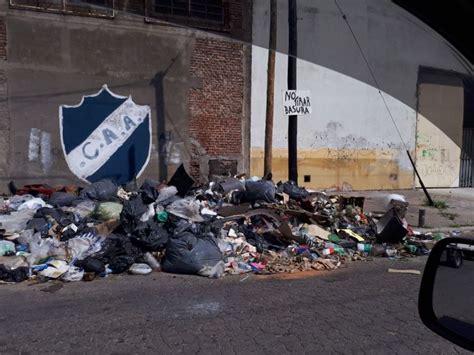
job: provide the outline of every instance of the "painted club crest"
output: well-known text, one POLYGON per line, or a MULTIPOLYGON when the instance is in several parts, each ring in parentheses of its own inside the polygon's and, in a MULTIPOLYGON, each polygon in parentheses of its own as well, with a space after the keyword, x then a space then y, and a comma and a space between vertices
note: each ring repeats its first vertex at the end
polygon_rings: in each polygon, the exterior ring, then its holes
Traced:
POLYGON ((141 175, 149 161, 152 143, 151 114, 150 107, 135 104, 131 97, 120 96, 112 93, 105 84, 102 89, 95 94, 83 97, 81 102, 75 106, 60 105, 59 114, 60 131, 62 146, 66 161, 70 169, 78 178, 92 183, 105 178, 109 178, 120 184, 124 184, 141 175))

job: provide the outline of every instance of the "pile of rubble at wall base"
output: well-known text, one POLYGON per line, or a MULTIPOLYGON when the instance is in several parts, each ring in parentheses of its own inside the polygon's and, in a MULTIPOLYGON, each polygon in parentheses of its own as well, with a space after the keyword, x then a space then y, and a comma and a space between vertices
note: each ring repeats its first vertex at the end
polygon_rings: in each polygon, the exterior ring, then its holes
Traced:
POLYGON ((310 192, 289 182, 276 184, 267 180, 229 177, 205 186, 197 187, 181 166, 168 184, 148 180, 139 188, 133 185, 120 187, 109 180, 102 180, 84 188, 70 187, 52 188, 42 185, 29 185, 19 189, 9 185, 15 194, 0 201, 0 282, 11 283, 32 279, 38 282, 54 279, 69 281, 91 280, 111 274, 129 273, 143 275, 158 271, 197 275, 218 278, 226 274, 258 273, 262 274, 316 270, 333 270, 353 260, 363 260, 372 256, 395 257, 426 254, 439 236, 415 236, 404 219, 408 204, 399 196, 394 195, 387 204, 387 212, 381 215, 363 212, 363 198, 348 198, 328 195, 322 192, 310 192))

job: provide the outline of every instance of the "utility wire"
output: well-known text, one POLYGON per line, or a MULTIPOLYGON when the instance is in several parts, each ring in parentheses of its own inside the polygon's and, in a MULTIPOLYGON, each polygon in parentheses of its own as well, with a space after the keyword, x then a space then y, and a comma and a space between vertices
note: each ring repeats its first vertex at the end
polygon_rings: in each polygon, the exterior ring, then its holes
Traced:
POLYGON ((421 186, 426 196, 430 206, 434 205, 433 201, 424 184, 413 160, 410 154, 410 152, 405 142, 397 125, 389 107, 381 90, 380 91, 380 86, 365 54, 345 14, 339 5, 337 0, 334 1, 349 29, 355 41, 364 60, 381 97, 391 120, 399 136, 401 141, 404 146, 415 173, 419 180, 421 186))
POLYGON ((381 97, 385 107, 394 126, 398 134, 403 145, 408 152, 409 150, 406 144, 396 123, 392 113, 384 96, 381 90, 377 79, 372 69, 367 57, 364 52, 363 49, 344 12, 340 6, 337 0, 334 0, 335 4, 337 7, 348 28, 351 33, 353 38, 368 69, 374 83, 381 97))

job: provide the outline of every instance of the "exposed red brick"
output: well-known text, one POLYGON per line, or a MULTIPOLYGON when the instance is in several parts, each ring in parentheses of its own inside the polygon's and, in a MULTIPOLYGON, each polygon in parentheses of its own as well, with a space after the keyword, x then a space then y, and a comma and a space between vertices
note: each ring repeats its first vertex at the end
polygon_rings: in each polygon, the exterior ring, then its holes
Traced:
MULTIPOLYGON (((223 156, 240 153, 242 146, 242 131, 244 88, 244 72, 243 63, 244 57, 243 48, 241 44, 223 40, 209 39, 197 39, 190 67, 190 75, 202 80, 202 88, 190 90, 189 102, 190 118, 190 134, 192 138, 196 139, 209 156, 223 156)), ((191 161, 191 170, 195 169, 195 161, 191 161)))
POLYGON ((7 30, 6 25, 5 18, 0 18, 0 59, 2 60, 6 60, 7 58, 7 30))

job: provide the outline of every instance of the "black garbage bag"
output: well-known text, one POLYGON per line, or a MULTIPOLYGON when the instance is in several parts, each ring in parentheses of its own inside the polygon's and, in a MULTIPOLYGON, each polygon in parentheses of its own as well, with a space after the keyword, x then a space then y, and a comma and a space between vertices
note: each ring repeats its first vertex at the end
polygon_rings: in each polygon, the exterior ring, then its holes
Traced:
POLYGON ((168 241, 168 232, 157 222, 153 220, 143 223, 139 224, 135 229, 130 237, 131 242, 140 248, 145 251, 158 251, 163 249, 166 245, 168 241))
POLYGON ((184 197, 194 184, 195 182, 187 173, 185 169, 183 164, 181 164, 176 171, 170 180, 168 184, 168 185, 176 187, 178 191, 178 195, 182 197, 184 197))
POLYGON ((291 199, 298 200, 306 199, 309 195, 309 192, 304 188, 298 186, 292 181, 287 181, 289 182, 282 183, 278 183, 277 188, 278 192, 282 192, 288 195, 291 199))
POLYGON ((255 246, 258 252, 261 253, 269 250, 280 251, 286 248, 289 243, 283 241, 275 236, 268 233, 261 235, 256 233, 249 228, 243 225, 238 228, 239 232, 244 234, 247 242, 252 245, 255 246))
POLYGON ((74 223, 74 224, 79 222, 77 218, 73 212, 65 211, 59 208, 41 207, 43 208, 38 209, 32 218, 42 218, 46 220, 50 218, 54 219, 57 223, 64 227, 74 223))
POLYGON ((124 202, 122 211, 120 215, 120 219, 121 225, 123 229, 126 234, 132 234, 140 222, 141 224, 140 219, 143 214, 148 211, 148 205, 144 204, 140 196, 136 196, 136 197, 130 200, 124 202))
POLYGON ((122 255, 115 258, 110 262, 108 266, 114 274, 118 274, 122 273, 126 271, 130 268, 130 266, 134 264, 136 258, 135 258, 131 256, 123 255, 122 255))
POLYGON ((157 189, 156 188, 160 183, 157 181, 150 179, 146 179, 140 188, 140 194, 145 205, 146 204, 147 205, 152 203, 156 201, 158 197, 159 193, 157 189))
POLYGON ((275 202, 275 196, 276 190, 274 185, 272 181, 262 180, 258 181, 249 181, 245 182, 246 190, 247 191, 239 193, 240 202, 247 202, 251 203, 260 202, 275 202))
POLYGON ((80 198, 87 199, 95 201, 112 201, 117 200, 117 196, 118 186, 112 181, 108 179, 104 179, 94 183, 90 185, 83 189, 80 193, 80 198))
POLYGON ((379 243, 394 243, 394 244, 402 242, 405 237, 408 233, 408 230, 404 226, 402 220, 398 216, 394 209, 390 209, 376 224, 376 238, 379 243))
POLYGON ((197 236, 189 231, 185 231, 170 238, 167 244, 164 259, 162 263, 162 270, 166 272, 184 274, 199 274, 204 269, 214 267, 222 261, 222 255, 215 238, 208 236, 197 236))
POLYGON ((93 272, 96 274, 100 274, 104 272, 105 271, 105 267, 104 263, 100 260, 94 257, 89 257, 85 259, 78 261, 75 262, 75 266, 77 266, 81 268, 86 272, 93 272))
POLYGON ((141 255, 141 251, 137 247, 133 245, 128 237, 122 235, 114 234, 110 234, 103 242, 101 251, 95 256, 105 263, 109 263, 113 259, 119 256, 125 255, 128 256, 137 257, 141 255))
POLYGON ((241 192, 245 191, 245 184, 236 178, 230 177, 228 178, 227 178, 217 182, 214 189, 218 192, 222 194, 226 194, 232 191, 237 191, 241 192))
POLYGON ((74 194, 70 193, 62 192, 53 192, 48 201, 49 204, 55 207, 58 207, 69 206, 73 205, 74 201, 78 199, 78 196, 74 194))
POLYGON ((11 270, 4 265, 0 263, 0 279, 1 281, 10 282, 20 282, 28 279, 29 277, 29 268, 27 267, 20 267, 11 270))
POLYGON ((39 232, 43 235, 47 234, 51 226, 47 219, 46 219, 42 217, 35 217, 37 218, 33 218, 27 222, 26 227, 26 229, 33 229, 35 233, 39 232))

